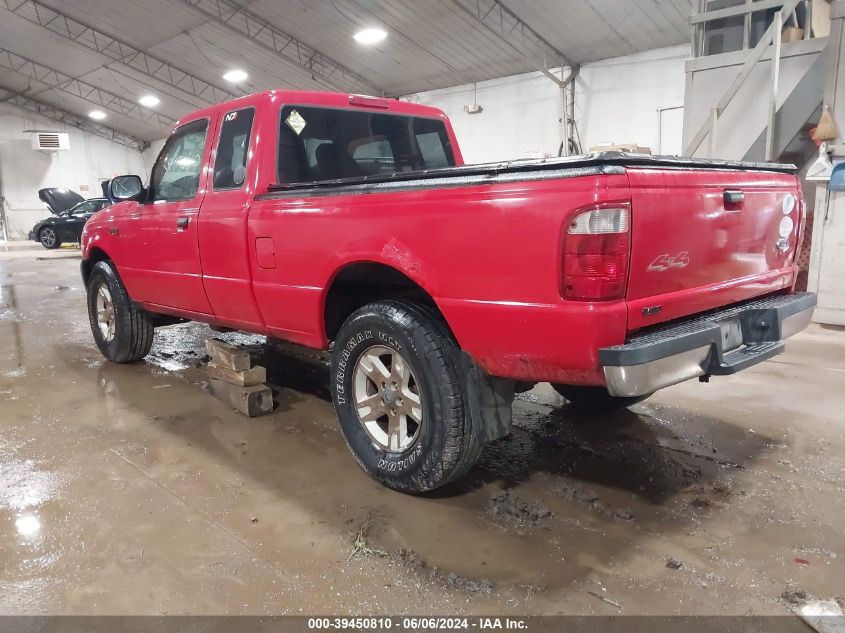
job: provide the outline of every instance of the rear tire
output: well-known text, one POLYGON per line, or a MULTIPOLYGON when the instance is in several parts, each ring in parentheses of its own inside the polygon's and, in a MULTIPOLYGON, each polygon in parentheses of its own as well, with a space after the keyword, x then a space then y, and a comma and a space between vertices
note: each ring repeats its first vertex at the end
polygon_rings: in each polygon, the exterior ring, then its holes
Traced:
POLYGON ((362 469, 378 482, 392 489, 409 493, 420 493, 438 488, 461 477, 476 463, 482 447, 482 433, 473 425, 466 401, 464 381, 459 370, 459 349, 439 315, 428 307, 391 301, 368 304, 354 312, 341 327, 332 352, 331 388, 334 407, 347 444, 362 469))
POLYGON ((653 394, 632 397, 619 397, 611 396, 605 387, 591 386, 577 386, 558 384, 552 384, 553 388, 574 407, 580 410, 611 411, 632 406, 648 398, 653 394))
POLYGON ((62 244, 54 228, 47 226, 39 230, 39 241, 41 242, 42 246, 48 249, 58 249, 62 244))
POLYGON ((133 305, 124 286, 111 262, 106 260, 96 263, 88 280, 87 291, 89 320, 95 341, 102 354, 109 360, 116 363, 128 363, 143 359, 148 353, 153 342, 154 328, 151 320, 147 314, 133 305))

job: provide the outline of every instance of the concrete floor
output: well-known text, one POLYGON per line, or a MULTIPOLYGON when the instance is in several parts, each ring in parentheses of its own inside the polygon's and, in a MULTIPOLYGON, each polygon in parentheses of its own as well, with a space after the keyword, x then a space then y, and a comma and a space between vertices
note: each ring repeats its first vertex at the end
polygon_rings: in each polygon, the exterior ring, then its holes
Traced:
POLYGON ((42 249, 0 250, 0 614, 267 614, 386 613, 777 614, 790 608, 783 591, 798 588, 817 598, 842 596, 845 573, 845 332, 816 326, 791 341, 786 354, 734 377, 673 387, 625 413, 589 419, 577 418, 546 385, 524 395, 516 405, 514 435, 487 448, 478 467, 458 485, 421 499, 380 488, 358 469, 337 429, 326 389, 326 369, 319 355, 278 348, 257 337, 227 336, 252 348, 267 367, 278 403, 274 414, 248 421, 206 393, 199 365, 206 326, 191 324, 160 330, 148 362, 123 367, 104 362, 90 338, 76 250, 48 254, 42 249), (353 548, 358 533, 370 550, 353 548))

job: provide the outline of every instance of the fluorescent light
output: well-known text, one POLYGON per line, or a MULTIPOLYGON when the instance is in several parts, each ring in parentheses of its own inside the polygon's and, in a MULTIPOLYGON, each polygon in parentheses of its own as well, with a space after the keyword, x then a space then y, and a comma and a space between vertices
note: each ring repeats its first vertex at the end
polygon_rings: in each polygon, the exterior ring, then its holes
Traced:
POLYGON ((88 113, 89 117, 95 120, 101 120, 106 118, 106 113, 100 110, 93 110, 88 113))
POLYGON ((387 37, 387 32, 380 28, 374 27, 363 29, 355 33, 353 37, 359 44, 370 45, 375 44, 383 40, 387 37))
POLYGON ((160 103, 160 99, 154 95, 144 95, 139 99, 139 103, 144 106, 152 108, 156 106, 160 103))
POLYGON ((223 75, 223 79, 232 83, 238 83, 243 81, 247 79, 248 75, 245 71, 238 69, 234 69, 227 72, 223 75))

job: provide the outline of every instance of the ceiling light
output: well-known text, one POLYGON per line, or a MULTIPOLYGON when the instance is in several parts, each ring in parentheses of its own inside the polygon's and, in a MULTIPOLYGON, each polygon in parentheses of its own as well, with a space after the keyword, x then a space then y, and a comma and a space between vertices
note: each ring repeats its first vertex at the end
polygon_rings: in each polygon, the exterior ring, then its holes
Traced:
POLYGON ((154 95, 144 95, 139 99, 139 103, 144 106, 152 108, 156 106, 160 103, 160 99, 154 95))
POLYGON ((383 40, 387 37, 387 32, 380 28, 374 27, 372 28, 365 28, 355 33, 353 37, 359 44, 370 45, 375 44, 383 40))
POLYGON ((89 117, 95 120, 101 120, 106 118, 106 113, 100 110, 93 110, 88 113, 89 117))
POLYGON ((248 75, 245 71, 238 69, 234 69, 227 72, 223 75, 223 79, 232 83, 238 83, 243 81, 247 79, 248 75))

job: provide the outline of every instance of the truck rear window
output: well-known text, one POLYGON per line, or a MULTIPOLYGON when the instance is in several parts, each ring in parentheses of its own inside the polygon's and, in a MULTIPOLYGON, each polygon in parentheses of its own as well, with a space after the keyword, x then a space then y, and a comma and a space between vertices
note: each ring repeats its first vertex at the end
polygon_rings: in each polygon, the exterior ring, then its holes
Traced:
POLYGON ((441 120, 375 112, 300 106, 285 106, 281 112, 279 132, 278 177, 280 183, 311 182, 454 166, 454 157, 445 126, 441 120))

